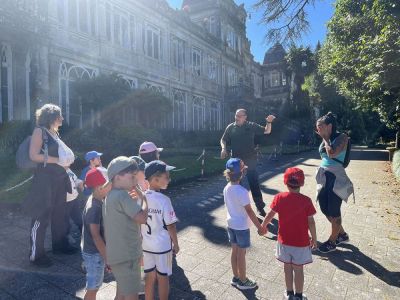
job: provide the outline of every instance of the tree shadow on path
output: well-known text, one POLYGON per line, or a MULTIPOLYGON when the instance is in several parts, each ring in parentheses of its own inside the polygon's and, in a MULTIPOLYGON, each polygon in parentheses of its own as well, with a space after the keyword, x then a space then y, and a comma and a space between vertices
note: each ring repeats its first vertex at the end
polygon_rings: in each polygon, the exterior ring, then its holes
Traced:
POLYGON ((333 264, 339 269, 350 273, 356 275, 360 275, 363 273, 362 269, 358 267, 358 265, 377 278, 383 281, 387 284, 396 287, 400 287, 400 272, 393 272, 388 270, 383 266, 373 259, 369 257, 359 250, 359 248, 353 245, 349 244, 342 244, 339 246, 352 251, 343 251, 338 249, 334 252, 326 254, 322 253, 318 251, 313 252, 313 254, 319 256, 328 260, 333 264))

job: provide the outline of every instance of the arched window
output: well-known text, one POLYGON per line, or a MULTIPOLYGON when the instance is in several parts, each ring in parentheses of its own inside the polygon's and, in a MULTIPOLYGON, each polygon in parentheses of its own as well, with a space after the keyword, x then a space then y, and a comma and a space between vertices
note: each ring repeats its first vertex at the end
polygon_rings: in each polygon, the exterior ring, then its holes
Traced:
POLYGON ((13 105, 12 72, 12 54, 10 46, 4 45, 1 47, 0 58, 0 100, 1 104, 0 107, 1 111, 0 116, 0 122, 4 122, 9 121, 13 119, 13 105))
POLYGON ((174 90, 173 93, 173 128, 179 130, 186 130, 186 94, 182 91, 178 90, 174 90))
POLYGON ((193 99, 193 130, 199 130, 204 129, 205 113, 205 101, 204 97, 197 96, 193 96, 192 101, 193 99))
POLYGON ((64 62, 60 64, 59 75, 59 103, 62 109, 63 115, 69 125, 78 127, 82 128, 83 124, 83 115, 87 115, 88 119, 90 116, 90 108, 82 108, 82 103, 80 97, 74 93, 74 85, 76 81, 83 79, 90 79, 95 77, 97 73, 96 70, 82 66, 79 66, 64 62))
POLYGON ((221 104, 216 101, 211 101, 210 104, 210 113, 209 120, 210 130, 216 130, 220 129, 220 111, 221 113, 220 105, 221 104))

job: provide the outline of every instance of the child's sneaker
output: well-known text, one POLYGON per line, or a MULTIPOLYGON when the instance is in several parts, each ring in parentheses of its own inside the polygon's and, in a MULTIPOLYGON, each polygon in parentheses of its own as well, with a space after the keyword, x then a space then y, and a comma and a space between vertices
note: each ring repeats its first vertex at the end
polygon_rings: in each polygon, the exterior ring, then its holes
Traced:
POLYGON ((240 280, 239 279, 237 284, 238 285, 236 285, 238 289, 242 290, 253 289, 257 287, 257 283, 253 281, 249 280, 251 279, 245 278, 247 279, 243 282, 240 280))
POLYGON ((295 299, 294 296, 295 298, 294 294, 288 294, 286 290, 283 295, 283 299, 286 300, 293 300, 295 299))
POLYGON ((326 253, 331 252, 336 250, 336 244, 335 244, 329 240, 325 242, 318 247, 318 250, 323 253, 326 253))
POLYGON ((240 280, 239 278, 235 277, 233 277, 231 281, 231 285, 233 286, 237 286, 240 280))
POLYGON ((292 296, 294 297, 293 300, 308 300, 308 298, 304 295, 303 294, 301 298, 298 296, 292 296))
POLYGON ((336 240, 336 245, 338 245, 342 243, 345 243, 349 241, 349 237, 347 233, 343 232, 345 233, 340 234, 340 232, 336 240))

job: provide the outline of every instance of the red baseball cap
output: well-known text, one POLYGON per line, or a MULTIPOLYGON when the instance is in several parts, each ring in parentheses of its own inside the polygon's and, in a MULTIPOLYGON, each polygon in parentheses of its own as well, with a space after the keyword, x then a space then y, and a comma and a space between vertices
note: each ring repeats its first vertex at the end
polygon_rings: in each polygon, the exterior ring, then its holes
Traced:
POLYGON ((85 178, 85 185, 89 188, 93 188, 105 184, 107 180, 106 179, 102 173, 101 171, 96 168, 92 168, 94 169, 89 170, 85 178))
POLYGON ((284 174, 284 181, 285 185, 291 186, 294 187, 299 187, 304 185, 304 182, 305 178, 304 173, 301 169, 297 168, 293 167, 295 168, 287 168, 284 174))

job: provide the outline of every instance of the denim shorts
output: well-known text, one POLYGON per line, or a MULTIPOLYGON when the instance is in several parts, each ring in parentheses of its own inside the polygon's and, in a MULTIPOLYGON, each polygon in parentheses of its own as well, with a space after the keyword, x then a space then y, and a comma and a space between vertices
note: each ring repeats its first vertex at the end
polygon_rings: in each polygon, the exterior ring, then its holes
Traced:
POLYGON ((86 270, 86 289, 89 290, 98 290, 101 286, 103 282, 105 265, 104 261, 102 257, 99 253, 93 254, 86 253, 82 252, 82 255, 84 262, 86 270))
POLYGON ((232 229, 228 227, 227 232, 228 230, 228 234, 229 240, 231 244, 235 244, 240 248, 249 248, 250 246, 250 231, 249 229, 243 230, 238 230, 232 229))

